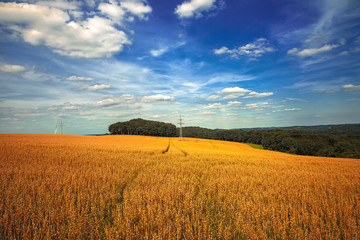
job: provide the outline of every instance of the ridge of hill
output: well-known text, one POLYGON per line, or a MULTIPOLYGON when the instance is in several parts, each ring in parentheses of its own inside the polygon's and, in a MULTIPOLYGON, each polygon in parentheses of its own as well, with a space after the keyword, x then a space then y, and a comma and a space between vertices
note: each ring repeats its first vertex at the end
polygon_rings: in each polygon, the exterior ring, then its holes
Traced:
POLYGON ((240 128, 240 130, 269 130, 274 129, 291 130, 295 130, 293 129, 317 133, 322 134, 339 136, 354 137, 360 139, 360 124, 330 124, 328 125, 322 125, 302 126, 298 126, 280 127, 248 128, 240 128))
MULTIPOLYGON (((296 126, 294 127, 272 128, 242 129, 225 130, 196 127, 183 127, 183 136, 185 137, 209 139, 256 144, 262 145, 263 149, 301 155, 331 157, 348 158, 360 158, 360 124, 344 124, 341 125, 296 126)), ((133 119, 129 121, 113 123, 109 127, 109 133, 115 135, 140 135, 155 136, 172 137, 179 136, 179 128, 172 124, 141 119, 133 119)))

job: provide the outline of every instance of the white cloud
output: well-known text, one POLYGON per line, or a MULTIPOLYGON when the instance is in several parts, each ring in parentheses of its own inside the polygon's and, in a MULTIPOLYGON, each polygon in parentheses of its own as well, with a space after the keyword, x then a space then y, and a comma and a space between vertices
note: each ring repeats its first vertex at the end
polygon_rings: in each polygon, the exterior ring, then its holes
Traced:
MULTIPOLYGON (((136 0, 127 0, 118 5, 115 1, 111 1, 111 4, 100 4, 99 9, 103 16, 91 14, 89 18, 85 19, 71 19, 69 10, 75 9, 76 6, 64 1, 59 1, 51 3, 50 1, 42 2, 42 5, 37 4, 17 3, 13 2, 5 3, 0 3, 0 23, 7 23, 9 29, 18 34, 27 42, 33 45, 44 45, 48 47, 58 54, 65 56, 77 58, 95 58, 110 57, 115 54, 123 51, 125 45, 130 45, 131 41, 125 32, 117 29, 116 24, 122 21, 122 17, 120 6, 126 11, 127 20, 134 16, 144 19, 146 14, 151 12, 151 8, 146 5, 146 1, 136 0)), ((90 9, 95 13, 95 9, 90 9)))
POLYGON ((142 98, 143 103, 144 102, 165 102, 174 101, 175 98, 173 96, 169 96, 158 94, 157 95, 145 96, 142 98))
POLYGON ((214 54, 220 55, 224 54, 228 54, 233 58, 238 58, 241 56, 248 56, 254 58, 260 57, 267 53, 271 53, 277 50, 271 45, 267 39, 263 38, 258 38, 260 39, 256 39, 253 43, 249 43, 243 46, 237 47, 239 48, 230 49, 224 46, 219 49, 215 49, 213 50, 214 54))
POLYGON ((335 48, 339 47, 341 45, 335 44, 331 45, 327 44, 319 48, 314 48, 304 49, 300 51, 299 49, 295 48, 288 50, 288 54, 293 55, 295 55, 301 57, 308 57, 317 54, 330 51, 335 48))
POLYGON ((37 1, 36 4, 39 5, 44 6, 61 9, 64 10, 76 10, 79 8, 79 4, 78 2, 70 1, 72 2, 61 0, 53 0, 49 1, 37 1))
POLYGON ((240 97, 247 98, 258 98, 267 97, 273 95, 273 93, 271 92, 260 93, 247 89, 236 87, 229 87, 231 88, 226 88, 217 93, 222 94, 227 94, 222 98, 223 100, 230 99, 235 99, 240 97))
POLYGON ((238 107, 242 106, 242 102, 236 101, 231 101, 227 103, 227 106, 232 107, 238 107))
POLYGON ((160 115, 154 115, 150 117, 152 118, 161 118, 168 117, 168 114, 162 114, 160 115))
POLYGON ((108 89, 112 88, 110 87, 112 86, 105 84, 101 84, 97 85, 98 84, 91 86, 87 85, 81 86, 79 89, 79 90, 94 91, 108 89))
POLYGON ((219 49, 214 49, 214 54, 220 55, 223 54, 227 53, 231 53, 231 51, 226 47, 222 47, 219 49))
POLYGON ((305 102, 309 102, 306 100, 295 98, 287 98, 287 100, 292 101, 296 101, 305 102))
POLYGON ((163 46, 157 49, 154 49, 150 50, 150 54, 154 57, 157 57, 162 55, 167 52, 171 50, 176 49, 186 44, 186 42, 184 41, 180 42, 179 42, 175 44, 168 46, 163 46))
POLYGON ((66 110, 76 110, 79 108, 75 106, 66 106, 61 109, 66 110))
POLYGON ((155 57, 161 56, 162 55, 167 52, 169 48, 167 47, 163 47, 165 48, 162 48, 150 50, 150 54, 155 57))
POLYGON ((348 85, 344 85, 343 88, 348 91, 360 91, 360 85, 346 84, 348 85))
POLYGON ((191 1, 186 1, 176 7, 175 12, 178 16, 180 18, 202 17, 202 12, 208 11, 214 8, 216 8, 215 4, 216 0, 189 0, 191 1))
POLYGON ((256 109, 260 107, 257 103, 254 103, 250 104, 246 104, 246 108, 247 107, 251 109, 256 109))
POLYGON ((120 103, 130 103, 134 101, 135 100, 135 96, 129 94, 125 94, 117 98, 110 98, 100 101, 99 101, 93 105, 98 107, 100 106, 104 106, 106 107, 116 105, 120 103))
POLYGON ((297 108, 291 108, 289 109, 275 110, 272 112, 287 112, 296 111, 300 111, 303 109, 297 108))
POLYGON ((148 5, 146 0, 126 0, 121 2, 121 6, 123 7, 129 12, 141 19, 146 19, 146 14, 148 14, 152 12, 152 8, 148 5))
POLYGON ((208 97, 205 99, 208 101, 214 101, 220 98, 220 96, 218 95, 212 95, 208 97))
POLYGON ((98 7, 98 8, 101 12, 103 14, 107 16, 114 21, 119 24, 122 25, 126 14, 125 10, 119 5, 116 1, 110 0, 110 3, 100 3, 98 7))
POLYGON ((244 94, 250 92, 252 91, 247 89, 236 87, 232 87, 230 88, 226 88, 220 91, 219 93, 242 93, 244 94))
POLYGON ((271 96, 273 95, 273 92, 258 93, 258 92, 253 91, 251 92, 250 92, 248 96, 244 97, 245 98, 259 98, 271 96))
POLYGON ((107 106, 114 105, 120 103, 121 103, 121 99, 117 98, 108 98, 110 99, 106 99, 98 102, 93 105, 98 106, 107 106))
POLYGON ((205 109, 219 109, 223 106, 219 103, 215 103, 213 104, 209 104, 208 106, 202 107, 205 109))
POLYGON ((4 72, 12 72, 12 73, 25 71, 25 67, 18 65, 0 65, 0 70, 4 72))
POLYGON ((245 95, 245 93, 233 93, 228 95, 223 97, 223 100, 230 99, 235 99, 245 95))
POLYGON ((212 115, 216 114, 216 112, 206 111, 202 112, 195 113, 198 115, 212 115))
POLYGON ((135 96, 130 94, 123 94, 121 97, 121 98, 124 102, 128 102, 129 103, 135 101, 135 96))
POLYGON ((68 81, 94 81, 94 79, 92 78, 83 77, 75 76, 71 76, 65 79, 68 81))

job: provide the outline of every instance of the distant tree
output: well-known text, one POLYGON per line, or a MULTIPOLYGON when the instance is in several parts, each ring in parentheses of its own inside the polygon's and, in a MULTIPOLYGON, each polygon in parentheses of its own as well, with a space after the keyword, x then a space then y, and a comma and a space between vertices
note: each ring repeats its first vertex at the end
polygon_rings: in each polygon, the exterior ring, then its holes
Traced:
POLYGON ((123 122, 119 122, 109 125, 108 129, 110 133, 116 135, 116 134, 131 135, 140 135, 157 136, 172 137, 176 136, 176 126, 172 124, 154 121, 146 120, 139 118, 137 119, 133 119, 129 121, 123 122))

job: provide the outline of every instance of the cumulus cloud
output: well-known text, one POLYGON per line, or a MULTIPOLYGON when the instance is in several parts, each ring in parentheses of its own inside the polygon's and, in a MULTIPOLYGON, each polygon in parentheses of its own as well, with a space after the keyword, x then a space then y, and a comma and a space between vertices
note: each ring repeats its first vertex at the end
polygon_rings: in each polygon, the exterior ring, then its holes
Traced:
POLYGON ((220 96, 218 95, 212 95, 208 97, 205 99, 208 101, 214 101, 220 98, 220 96))
POLYGON ((247 89, 236 87, 229 87, 231 88, 226 88, 220 91, 219 93, 242 93, 244 94, 250 92, 252 91, 247 89))
POLYGON ((319 48, 314 48, 304 49, 300 51, 298 48, 295 48, 288 50, 288 54, 293 55, 295 55, 301 57, 308 57, 317 54, 330 51, 335 48, 339 47, 341 45, 337 44, 335 44, 331 45, 327 44, 319 48))
POLYGON ((111 87, 111 85, 103 84, 95 84, 97 85, 88 86, 90 85, 85 85, 80 87, 79 90, 94 91, 102 90, 106 89, 110 89, 111 87))
POLYGON ((227 103, 227 105, 228 107, 237 108, 242 106, 242 102, 236 101, 231 101, 227 103))
POLYGON ((219 103, 213 103, 215 104, 210 104, 202 108, 207 109, 219 109, 223 106, 219 103))
POLYGON ((71 76, 65 79, 68 81, 94 81, 94 79, 92 78, 83 77, 75 76, 71 76))
POLYGON ((152 13, 152 9, 147 3, 147 1, 143 0, 126 0, 120 1, 110 0, 109 3, 100 3, 98 7, 102 14, 103 14, 118 24, 123 25, 125 20, 130 22, 134 20, 134 15, 140 19, 147 20, 147 14, 152 13))
POLYGON ((79 7, 79 3, 77 2, 72 1, 56 0, 52 0, 50 1, 37 1, 36 4, 39 5, 44 6, 61 9, 64 10, 77 10, 79 7))
MULTIPOLYGON (((71 18, 70 12, 77 9, 76 4, 63 1, 44 1, 34 4, 9 2, 7 3, 0 3, 0 22, 7 23, 9 28, 20 35, 25 41, 33 45, 44 45, 48 47, 58 54, 65 56, 77 58, 95 58, 110 57, 115 54, 122 51, 125 45, 130 45, 131 43, 126 33, 118 29, 116 25, 122 23, 124 15, 130 18, 135 15, 144 20, 146 14, 151 12, 151 8, 143 0, 122 0, 120 5, 115 1, 110 1, 110 4, 99 4, 100 16, 91 14, 91 17, 84 20, 77 20, 77 18, 71 18)), ((96 9, 91 9, 94 13, 96 9)))
POLYGON ((152 8, 148 5, 146 0, 126 0, 121 2, 121 6, 129 12, 141 19, 146 19, 147 14, 151 13, 152 12, 152 8))
POLYGON ((360 85, 346 84, 348 85, 344 85, 343 88, 348 91, 360 91, 360 85))
POLYGON ((110 0, 110 2, 108 3, 100 3, 98 8, 101 12, 101 13, 105 15, 111 19, 118 24, 122 25, 125 18, 126 13, 125 11, 116 1, 110 0))
POLYGON ((231 53, 231 49, 230 51, 227 47, 222 47, 219 49, 214 49, 214 53, 217 55, 219 55, 227 53, 231 53))
POLYGON ((238 47, 239 48, 230 49, 224 46, 219 49, 214 49, 213 52, 217 55, 228 54, 233 58, 240 58, 240 56, 246 56, 254 58, 257 58, 262 56, 267 53, 275 52, 276 50, 269 42, 267 39, 263 38, 259 38, 254 41, 254 42, 246 44, 246 45, 238 47))
POLYGON ((4 72, 9 72, 13 73, 25 71, 25 67, 18 65, 0 65, 0 70, 4 72))
POLYGON ((260 93, 253 91, 249 93, 248 96, 243 97, 246 98, 261 98, 271 96, 273 95, 273 92, 268 92, 260 93))
POLYGON ((224 100, 229 99, 235 99, 245 95, 245 93, 234 93, 227 95, 223 97, 224 100))
POLYGON ((222 98, 223 100, 230 99, 235 99, 240 97, 247 98, 258 98, 267 97, 273 95, 273 92, 268 92, 260 93, 251 90, 238 87, 229 87, 231 88, 226 88, 220 91, 219 94, 226 95, 222 98))
POLYGON ((216 8, 216 0, 190 0, 184 2, 176 7, 175 12, 179 18, 188 18, 197 17, 195 18, 201 17, 203 12, 206 12, 216 8))
POLYGON ((143 102, 168 102, 173 101, 176 99, 172 96, 170 96, 158 94, 156 95, 144 96, 142 99, 143 102))
POLYGON ((251 104, 246 104, 246 107, 249 109, 259 109, 260 107, 257 103, 253 103, 251 104))
POLYGON ((117 98, 110 98, 99 101, 94 104, 94 106, 101 107, 106 107, 120 104, 121 103, 129 103, 134 102, 135 98, 135 96, 128 94, 123 94, 123 95, 117 98))

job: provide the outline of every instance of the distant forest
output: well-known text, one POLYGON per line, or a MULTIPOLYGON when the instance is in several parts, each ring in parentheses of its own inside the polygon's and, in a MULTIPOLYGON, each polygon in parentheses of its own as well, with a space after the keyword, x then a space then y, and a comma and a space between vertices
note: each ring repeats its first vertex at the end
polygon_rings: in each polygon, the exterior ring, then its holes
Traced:
MULTIPOLYGON (((360 158, 360 124, 349 124, 345 125, 333 125, 302 127, 291 127, 279 129, 255 129, 215 130, 198 127, 183 127, 183 137, 211 139, 246 143, 250 143, 262 145, 264 149, 271 150, 300 155, 317 156, 347 158, 360 158)), ((167 123, 152 121, 141 119, 134 119, 129 121, 115 123, 109 126, 109 130, 110 134, 121 134, 142 135, 155 136, 174 137, 179 136, 179 130, 175 125, 167 123)))
POLYGON ((108 129, 111 134, 120 135, 138 135, 155 136, 172 137, 176 137, 176 126, 172 124, 162 122, 146 120, 139 118, 137 119, 133 119, 129 121, 123 122, 118 122, 110 125, 108 129))

